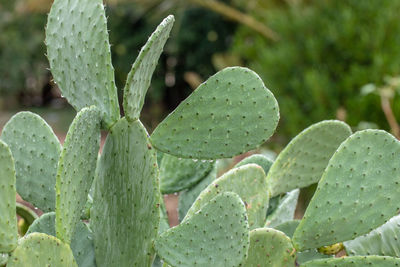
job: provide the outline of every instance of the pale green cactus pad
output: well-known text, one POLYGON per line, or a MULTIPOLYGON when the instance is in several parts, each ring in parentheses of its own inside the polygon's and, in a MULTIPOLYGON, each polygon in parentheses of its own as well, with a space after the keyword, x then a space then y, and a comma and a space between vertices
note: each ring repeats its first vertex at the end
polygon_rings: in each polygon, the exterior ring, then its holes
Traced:
POLYGON ((174 16, 171 15, 164 19, 154 32, 149 38, 147 42, 140 52, 132 67, 132 68, 128 76, 124 91, 124 97, 123 106, 127 120, 132 121, 138 119, 144 103, 146 93, 150 85, 152 76, 157 64, 159 58, 163 50, 163 48, 168 38, 174 22, 174 16))
POLYGON ((237 195, 231 192, 227 192, 217 196, 204 205, 202 209, 192 216, 187 220, 179 225, 166 231, 157 238, 155 244, 155 248, 158 255, 167 263, 172 266, 186 267, 198 266, 231 267, 238 266, 246 258, 249 245, 249 227, 246 217, 246 211, 243 203, 237 195))
MULTIPOLYGON (((79 267, 96 267, 95 258, 94 246, 93 239, 93 235, 86 224, 82 222, 78 222, 76 225, 70 246, 76 262, 79 267)), ((31 225, 27 231, 26 235, 33 233, 42 233, 56 237, 55 222, 56 217, 55 212, 50 212, 44 214, 31 225)))
POLYGON ((33 233, 20 240, 17 247, 13 252, 8 262, 7 267, 24 267, 28 266, 33 267, 54 266, 61 267, 77 267, 73 254, 69 246, 53 236, 41 233, 33 233))
POLYGON ((16 189, 22 198, 45 212, 55 210, 55 186, 56 180, 57 164, 61 150, 61 146, 56 136, 48 124, 42 118, 35 114, 30 112, 20 112, 12 117, 3 128, 1 138, 9 147, 12 153, 15 163, 16 177, 16 189))
POLYGON ((16 211, 16 190, 15 186, 16 182, 16 177, 13 158, 11 152, 9 148, 4 142, 0 141, 0 253, 7 253, 12 251, 16 247, 17 243, 18 235, 16 211))
POLYGON ((389 133, 379 130, 366 130, 355 133, 342 143, 331 159, 319 183, 316 191, 308 207, 302 220, 293 237, 293 243, 296 249, 301 250, 330 245, 344 241, 353 239, 358 236, 365 234, 384 223, 400 211, 400 167, 400 143, 389 133))
POLYGON ((46 34, 47 56, 49 61, 52 74, 62 93, 68 100, 71 105, 78 111, 85 107, 93 105, 97 106, 101 112, 101 116, 104 121, 104 125, 108 128, 119 119, 119 108, 114 76, 114 71, 111 60, 111 55, 107 29, 105 12, 102 0, 81 1, 79 0, 55 0, 51 8, 46 29, 46 34))
POLYGON ((267 173, 268 175, 269 170, 273 163, 273 161, 265 156, 260 154, 255 154, 245 158, 235 165, 235 168, 238 167, 248 164, 253 163, 258 165, 262 167, 266 175, 267 173))
POLYGON ((56 184, 56 228, 57 238, 69 244, 71 240, 76 223, 80 222, 80 217, 88 198, 88 194, 94 178, 98 155, 100 139, 100 114, 96 107, 93 106, 89 108, 83 108, 77 115, 73 121, 68 131, 60 157, 58 166, 56 184))
POLYGON ((178 211, 179 216, 179 220, 182 221, 186 215, 188 211, 199 195, 204 189, 216 179, 217 175, 217 170, 215 165, 213 169, 205 178, 204 178, 197 184, 194 186, 188 189, 183 191, 179 194, 178 211))
POLYGON ((282 267, 291 267, 295 266, 295 262, 296 254, 291 242, 290 238, 286 236, 283 232, 270 228, 259 228, 251 231, 250 234, 250 245, 248 253, 248 257, 242 266, 247 267, 257 267, 261 266, 282 267))
POLYGON ((212 159, 231 157, 256 148, 267 140, 274 132, 279 119, 279 110, 277 102, 273 95, 265 86, 257 74, 247 68, 237 67, 231 67, 223 70, 211 77, 201 85, 185 100, 156 128, 151 137, 151 141, 156 148, 164 152, 183 158, 212 159))
POLYGON ((265 225, 265 216, 267 211, 269 196, 265 173, 261 167, 255 164, 249 164, 231 170, 219 178, 214 181, 200 194, 187 213, 187 214, 183 221, 184 222, 192 216, 204 206, 208 202, 217 195, 224 192, 233 192, 239 195, 245 204, 247 212, 250 229, 262 227, 265 225))
POLYGON ((300 267, 363 267, 367 266, 386 267, 396 267, 400 266, 400 259, 391 257, 379 256, 354 256, 350 257, 337 258, 327 259, 321 259, 317 260, 309 261, 301 265, 300 267))
POLYGON ((363 236, 357 237, 356 239, 344 242, 345 249, 348 255, 374 255, 400 257, 400 215, 397 215, 381 226, 367 234, 363 236))
POLYGON ((8 253, 0 253, 0 266, 2 266, 2 267, 6 265, 8 261, 8 253))
POLYGON ((300 191, 299 189, 294 189, 286 194, 280 201, 278 206, 274 211, 274 212, 267 217, 267 221, 266 222, 265 227, 270 227, 272 228, 285 222, 293 220, 297 204, 300 191))
POLYGON ((171 155, 165 154, 161 162, 160 171, 160 185, 161 193, 165 194, 169 194, 182 191, 183 190, 191 187, 198 183, 202 179, 213 169, 214 163, 213 161, 209 161, 177 158, 177 157, 171 155))
POLYGON ((129 123, 124 117, 112 127, 105 143, 96 176, 93 200, 93 206, 91 210, 91 228, 93 228, 97 266, 148 266, 152 263, 154 254, 152 244, 157 234, 160 219, 159 206, 160 198, 156 154, 149 142, 147 132, 139 120, 129 123))
POLYGON ((309 127, 296 136, 278 156, 271 168, 268 174, 268 180, 271 187, 272 196, 287 192, 297 188, 301 188, 317 182, 321 178, 322 174, 326 167, 330 158, 342 142, 351 135, 351 130, 348 125, 340 121, 329 120, 317 123, 309 127))

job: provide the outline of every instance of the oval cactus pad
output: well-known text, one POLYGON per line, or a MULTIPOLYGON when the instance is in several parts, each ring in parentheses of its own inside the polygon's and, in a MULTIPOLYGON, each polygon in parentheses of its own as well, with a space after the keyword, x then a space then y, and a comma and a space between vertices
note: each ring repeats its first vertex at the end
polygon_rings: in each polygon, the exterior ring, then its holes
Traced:
POLYGON ((186 158, 209 159, 228 158, 256 148, 268 139, 274 132, 279 120, 279 110, 277 102, 273 95, 265 86, 257 74, 247 68, 237 67, 231 67, 223 70, 211 77, 201 85, 185 100, 156 128, 151 137, 151 141, 156 148, 164 152, 180 157, 186 158))
POLYGON ((309 261, 299 266, 302 267, 363 267, 367 266, 386 267, 396 267, 400 266, 400 259, 398 258, 378 256, 354 256, 352 257, 348 257, 328 259, 321 259, 309 261))

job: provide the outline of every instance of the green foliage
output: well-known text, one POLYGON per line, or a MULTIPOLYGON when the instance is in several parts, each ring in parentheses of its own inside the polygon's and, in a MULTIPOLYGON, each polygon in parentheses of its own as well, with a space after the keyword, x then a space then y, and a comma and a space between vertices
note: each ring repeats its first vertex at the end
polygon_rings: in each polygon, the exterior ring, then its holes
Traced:
POLYGON ((371 121, 382 127, 386 127, 384 115, 381 111, 378 99, 371 97, 361 98, 359 94, 360 87, 368 83, 382 84, 385 75, 398 75, 400 71, 400 51, 398 47, 400 32, 398 20, 399 1, 386 0, 378 1, 343 0, 339 1, 323 1, 317 0, 285 2, 269 0, 245 2, 249 7, 249 13, 278 33, 281 38, 278 42, 272 42, 254 34, 250 29, 241 25, 236 33, 233 49, 234 53, 244 59, 248 66, 258 72, 276 96, 281 106, 282 121, 280 125, 281 134, 293 136, 308 125, 327 118, 334 118, 339 108, 343 107, 347 112, 347 120, 350 125, 356 125, 361 121, 371 121))
POLYGON ((236 194, 228 192, 221 194, 210 200, 195 214, 190 217, 180 225, 166 231, 158 237, 155 243, 155 248, 158 254, 164 261, 173 266, 187 267, 192 266, 237 266, 246 258, 249 245, 249 227, 245 208, 244 204, 236 194))

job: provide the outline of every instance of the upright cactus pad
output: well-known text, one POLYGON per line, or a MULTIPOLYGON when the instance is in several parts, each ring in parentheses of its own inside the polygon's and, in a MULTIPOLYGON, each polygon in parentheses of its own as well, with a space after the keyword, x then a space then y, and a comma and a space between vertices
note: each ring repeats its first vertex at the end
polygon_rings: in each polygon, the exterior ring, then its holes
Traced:
POLYGON ((242 266, 245 267, 257 267, 261 266, 282 267, 291 267, 295 266, 295 262, 296 254, 294 249, 289 238, 283 233, 277 230, 270 228, 259 228, 251 231, 250 234, 250 245, 248 253, 248 257, 242 266))
POLYGON ((273 163, 274 162, 265 156, 260 154, 255 154, 245 158, 235 165, 235 168, 238 167, 248 164, 253 163, 258 165, 264 169, 265 174, 268 174, 269 170, 273 163))
POLYGON ((106 127, 109 127, 119 119, 119 108, 114 76, 114 70, 112 64, 105 13, 102 0, 92 0, 88 1, 72 0, 55 0, 48 17, 48 21, 46 29, 46 36, 47 54, 54 79, 60 88, 63 95, 67 98, 69 103, 78 111, 85 107, 93 105, 97 106, 101 112, 106 127))
POLYGON ((160 171, 160 185, 161 193, 166 194, 174 193, 179 192, 192 186, 196 184, 208 174, 213 168, 215 162, 209 161, 205 161, 189 159, 182 159, 171 155, 165 154, 161 162, 160 171))
POLYGON ((367 266, 392 267, 396 267, 400 266, 400 259, 398 258, 387 257, 379 256, 354 256, 352 257, 348 257, 328 259, 322 259, 305 262, 304 264, 300 265, 300 267, 363 267, 367 266))
POLYGON ((356 237, 367 233, 384 223, 400 211, 400 143, 392 135, 380 130, 366 130, 355 133, 342 143, 331 159, 318 185, 317 189, 293 238, 296 249, 301 250, 329 245, 352 239, 356 237))
POLYGON ((269 196, 265 173, 261 167, 255 164, 249 164, 231 170, 210 184, 198 197, 195 202, 189 210, 183 222, 184 222, 192 216, 204 206, 208 202, 217 195, 224 192, 233 192, 239 195, 245 204, 247 212, 250 229, 253 229, 263 227, 265 223, 265 216, 267 211, 269 196))
POLYGON ((315 124, 306 129, 296 136, 278 156, 271 168, 268 174, 268 180, 271 187, 272 195, 273 196, 290 191, 294 189, 304 187, 317 182, 321 178, 322 174, 326 167, 330 158, 342 142, 351 135, 351 130, 349 126, 343 122, 330 120, 332 121, 323 121, 315 124))
POLYGON ((0 141, 0 253, 6 253, 11 252, 15 248, 17 244, 18 234, 17 226, 16 207, 16 190, 15 186, 16 182, 14 162, 9 148, 4 142, 0 141))
POLYGON ((138 119, 144 103, 146 93, 150 85, 152 76, 157 64, 159 58, 163 50, 163 48, 168 38, 174 22, 174 16, 170 15, 162 21, 155 31, 150 37, 145 45, 141 50, 128 76, 124 91, 124 100, 123 104, 126 118, 130 121, 138 119))
POLYGON ((61 146, 57 138, 50 127, 42 118, 35 114, 30 112, 20 112, 11 118, 4 127, 1 138, 9 147, 12 153, 15 163, 16 177, 16 188, 21 197, 45 212, 55 210, 55 186, 56 180, 57 164, 61 150, 61 146))
POLYGON ((267 221, 265 226, 274 228, 274 227, 287 221, 290 221, 294 219, 294 216, 297 205, 299 195, 300 191, 299 189, 295 189, 290 192, 288 192, 285 196, 280 202, 278 206, 274 211, 274 212, 267 217, 267 221))
POLYGON ((345 242, 344 243, 345 248, 348 255, 370 255, 391 256, 395 257, 400 258, 400 215, 397 215, 381 226, 367 234, 363 236, 357 237, 356 239, 345 242))
POLYGON ((151 137, 151 141, 156 148, 164 152, 183 158, 212 159, 232 157, 255 148, 267 140, 274 132, 279 119, 278 105, 273 95, 265 86, 257 74, 248 69, 240 67, 225 68, 213 76, 200 86, 185 100, 156 128, 151 137))
POLYGON ((112 127, 105 143, 98 167, 93 198, 93 206, 91 210, 91 226, 94 234, 96 257, 98 267, 105 266, 150 266, 154 255, 152 244, 157 234, 160 216, 159 211, 160 199, 156 153, 148 141, 147 133, 140 121, 128 122, 124 117, 112 127))
POLYGON ((217 171, 216 166, 215 166, 212 171, 208 173, 206 177, 202 179, 199 183, 188 189, 184 191, 180 192, 179 197, 178 211, 179 215, 179 220, 182 221, 186 215, 188 211, 199 195, 204 189, 216 179, 217 175, 217 171))
POLYGON ((21 239, 17 247, 13 252, 8 262, 7 267, 24 267, 28 266, 33 267, 54 266, 61 267, 78 267, 76 263, 70 247, 53 236, 41 233, 33 233, 21 239))
POLYGON ((249 231, 246 213, 243 203, 236 194, 229 192, 221 194, 214 198, 204 205, 202 209, 187 220, 179 225, 166 231, 158 237, 155 243, 155 248, 157 253, 164 261, 172 266, 187 267, 197 266, 202 267, 214 266, 229 267, 239 266, 246 257, 249 244, 249 231))
MULTIPOLYGON (((71 249, 77 264, 80 267, 96 267, 95 258, 94 246, 93 239, 93 235, 86 224, 82 222, 78 222, 75 227, 74 233, 72 237, 70 247, 71 249)), ((55 222, 56 217, 55 212, 50 212, 44 214, 31 225, 27 231, 26 235, 33 233, 42 233, 56 237, 55 222)))
POLYGON ((83 108, 77 115, 71 125, 67 134, 59 161, 57 174, 56 187, 56 232, 59 239, 69 244, 71 240, 76 223, 78 223, 83 209, 87 201, 88 194, 94 178, 98 155, 100 139, 100 116, 96 107, 83 108))

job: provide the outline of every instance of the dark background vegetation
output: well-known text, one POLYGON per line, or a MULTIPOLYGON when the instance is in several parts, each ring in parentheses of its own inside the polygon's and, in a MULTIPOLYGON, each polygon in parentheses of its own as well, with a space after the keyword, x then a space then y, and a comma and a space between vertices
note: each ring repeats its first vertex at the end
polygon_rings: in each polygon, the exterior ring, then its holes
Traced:
MULTIPOLYGON (((378 89, 387 85, 387 77, 400 76, 400 25, 399 20, 400 0, 243 0, 217 1, 230 9, 216 12, 210 0, 164 0, 109 0, 106 4, 113 60, 118 88, 123 88, 127 74, 140 49, 159 22, 168 14, 175 14, 176 24, 154 75, 141 118, 151 130, 188 95, 198 84, 223 67, 234 65, 243 65, 255 70, 278 99, 281 111, 281 119, 277 133, 269 144, 278 150, 304 128, 320 120, 337 118, 348 122, 353 128, 376 127, 391 130, 382 107, 382 97, 377 90, 370 94, 361 94, 361 87, 372 82, 378 89), (229 16, 231 9, 250 17, 256 22, 271 30, 275 35, 271 37, 256 28, 234 20, 229 16)), ((66 102, 53 82, 45 55, 44 30, 50 0, 0 0, 0 121, 1 125, 18 110, 32 110, 41 114, 62 134, 66 131, 75 113, 66 102)), ((398 93, 394 90, 388 99, 394 116, 399 115, 400 109, 398 93)))

